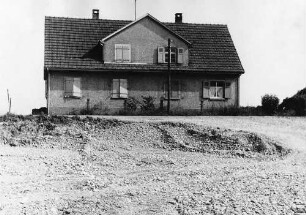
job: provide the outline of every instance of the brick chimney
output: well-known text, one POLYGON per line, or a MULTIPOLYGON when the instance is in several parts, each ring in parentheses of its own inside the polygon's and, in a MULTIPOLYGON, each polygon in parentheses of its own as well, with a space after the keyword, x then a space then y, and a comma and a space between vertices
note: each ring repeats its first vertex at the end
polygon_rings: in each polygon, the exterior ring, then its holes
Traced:
POLYGON ((92 12, 92 19, 99 19, 99 9, 93 9, 92 12))
POLYGON ((182 23, 182 17, 183 19, 182 14, 182 13, 175 13, 175 23, 182 23))

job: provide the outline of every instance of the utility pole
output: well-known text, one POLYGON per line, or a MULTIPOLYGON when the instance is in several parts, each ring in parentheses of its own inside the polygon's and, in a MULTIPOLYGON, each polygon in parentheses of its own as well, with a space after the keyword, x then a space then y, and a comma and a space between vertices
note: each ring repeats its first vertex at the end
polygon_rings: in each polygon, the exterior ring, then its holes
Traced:
POLYGON ((167 113, 169 116, 170 112, 170 104, 171 94, 170 96, 171 88, 171 72, 170 68, 171 54, 171 40, 169 37, 168 42, 168 94, 167 109, 167 113))

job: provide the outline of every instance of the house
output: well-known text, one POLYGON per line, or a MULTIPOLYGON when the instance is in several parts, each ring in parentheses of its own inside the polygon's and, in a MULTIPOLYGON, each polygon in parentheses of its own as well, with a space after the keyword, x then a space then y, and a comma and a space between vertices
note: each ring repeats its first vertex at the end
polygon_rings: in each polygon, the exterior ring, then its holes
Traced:
POLYGON ((182 13, 175 14, 175 23, 165 23, 148 14, 134 21, 114 20, 99 19, 99 11, 94 9, 92 19, 45 17, 45 39, 44 78, 46 85, 46 94, 48 114, 69 114, 76 113, 86 108, 98 107, 111 113, 115 113, 125 108, 126 98, 134 98, 139 99, 143 96, 151 96, 155 98, 156 107, 167 106, 168 61, 170 60, 171 81, 170 104, 171 110, 198 110, 216 107, 239 106, 239 78, 244 71, 226 25, 184 23, 182 13), (170 52, 168 45, 170 38, 170 52))

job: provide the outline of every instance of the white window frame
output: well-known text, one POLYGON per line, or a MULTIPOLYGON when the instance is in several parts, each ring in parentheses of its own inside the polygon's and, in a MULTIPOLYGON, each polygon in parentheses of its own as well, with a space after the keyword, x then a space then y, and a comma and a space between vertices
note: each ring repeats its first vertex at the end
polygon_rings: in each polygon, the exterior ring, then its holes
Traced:
POLYGON ((81 98, 81 78, 79 77, 65 77, 64 80, 64 97, 67 98, 81 98), (69 91, 68 88, 68 84, 71 84, 69 91))
POLYGON ((118 63, 130 63, 131 61, 131 45, 129 44, 115 44, 115 62, 118 63), (123 50, 126 48, 128 48, 129 52, 128 51, 129 55, 129 59, 126 61, 124 61, 123 56, 123 50), (122 49, 122 58, 120 59, 116 59, 118 58, 117 53, 117 49, 121 49, 120 48, 122 49))
POLYGON ((224 99, 225 97, 225 81, 221 80, 213 80, 209 81, 209 95, 211 99, 224 99), (222 88, 220 89, 222 89, 222 96, 218 96, 217 93, 218 95, 218 89, 222 88), (211 95, 211 90, 214 89, 215 89, 215 95, 211 95), (218 84, 218 82, 220 83, 221 81, 222 85, 220 86, 216 85, 218 84), (212 82, 215 82, 215 85, 212 85, 212 82))
MULTIPOLYGON (((177 48, 175 47, 170 47, 170 63, 178 63, 177 62, 177 55, 176 51, 177 53, 177 48), (175 61, 173 62, 172 61, 172 55, 174 55, 174 57, 175 61)), ((167 48, 169 47, 165 47, 164 52, 164 63, 168 63, 166 60, 166 55, 168 55, 168 51, 167 48)))
POLYGON ((207 81, 203 81, 203 98, 206 99, 217 100, 221 100, 230 99, 232 95, 231 94, 231 81, 221 80, 205 80, 207 81), (222 87, 222 96, 217 96, 217 91, 218 87, 220 90, 220 87, 222 87), (211 95, 211 91, 214 87, 215 89, 215 95, 211 95), (217 85, 218 82, 222 82, 222 86, 218 86, 217 85), (211 83, 215 81, 215 85, 211 83))
POLYGON ((123 79, 116 78, 112 79, 112 98, 117 99, 123 99, 121 98, 125 99, 128 98, 128 79, 123 79), (119 88, 115 89, 115 82, 118 82, 118 86, 117 87, 119 88))

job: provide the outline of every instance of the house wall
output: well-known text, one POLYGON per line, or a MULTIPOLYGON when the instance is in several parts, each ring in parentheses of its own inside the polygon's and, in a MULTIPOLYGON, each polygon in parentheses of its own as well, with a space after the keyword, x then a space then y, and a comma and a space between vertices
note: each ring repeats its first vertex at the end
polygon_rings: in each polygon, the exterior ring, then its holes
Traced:
POLYGON ((156 64, 158 61, 157 56, 157 47, 164 47, 168 46, 168 38, 172 39, 171 46, 179 48, 184 48, 184 53, 183 55, 184 61, 183 65, 188 65, 188 47, 185 42, 178 38, 149 18, 144 18, 146 19, 141 20, 128 28, 109 39, 105 43, 103 49, 104 63, 115 63, 115 44, 131 44, 131 63, 139 63, 156 64))
MULTIPOLYGON (((88 98, 90 109, 95 105, 101 109, 103 113, 115 113, 124 108, 124 99, 115 99, 111 98, 112 88, 112 78, 128 78, 128 96, 141 100, 141 96, 152 96, 156 99, 155 102, 156 107, 159 107, 161 98, 164 96, 164 83, 167 79, 167 76, 159 73, 135 73, 125 74, 123 73, 115 75, 111 73, 88 73, 90 74, 71 72, 50 72, 50 83, 49 104, 49 114, 72 114, 73 112, 77 113, 82 109, 86 109, 88 98), (64 83, 65 77, 81 77, 81 98, 64 98, 64 83)), ((190 74, 173 74, 172 79, 179 80, 181 85, 181 99, 177 100, 171 100, 171 110, 201 110, 201 101, 203 101, 203 109, 215 107, 223 107, 235 105, 238 105, 238 76, 211 76, 200 74, 195 74, 191 76, 190 74), (215 101, 202 98, 202 83, 207 80, 226 80, 231 82, 231 98, 223 101, 215 101)), ((166 107, 167 102, 164 100, 164 107, 166 107)))

